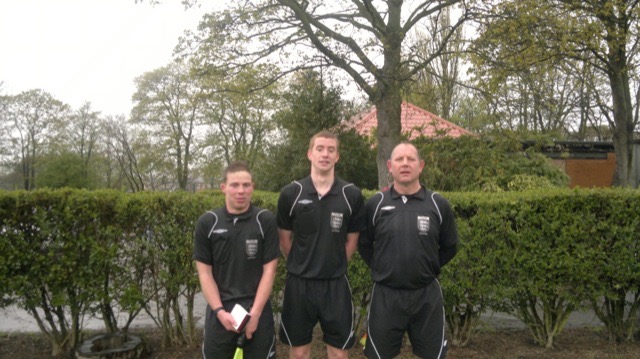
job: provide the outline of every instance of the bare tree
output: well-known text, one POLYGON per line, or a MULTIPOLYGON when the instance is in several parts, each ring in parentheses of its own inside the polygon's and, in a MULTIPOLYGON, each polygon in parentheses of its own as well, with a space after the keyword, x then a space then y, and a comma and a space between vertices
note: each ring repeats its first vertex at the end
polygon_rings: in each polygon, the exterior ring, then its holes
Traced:
POLYGON ((99 136, 100 117, 100 112, 91 110, 91 104, 86 102, 81 108, 74 112, 71 118, 68 135, 70 140, 69 144, 74 150, 84 161, 85 165, 89 165, 95 150, 99 136))
POLYGON ((207 81, 202 86, 205 93, 205 109, 206 121, 209 126, 207 145, 214 151, 222 154, 225 163, 229 163, 235 160, 245 160, 252 169, 257 161, 264 158, 270 136, 275 130, 275 125, 272 116, 278 107, 278 94, 276 86, 272 84, 264 85, 270 74, 275 70, 271 67, 265 66, 260 66, 256 68, 246 68, 232 77, 224 76, 207 77, 207 81))
POLYGON ((212 14, 203 18, 198 35, 184 37, 178 51, 184 53, 191 49, 200 72, 215 71, 234 71, 243 66, 267 61, 278 62, 285 70, 279 75, 328 63, 344 71, 368 97, 377 109, 378 126, 377 130, 378 148, 377 160, 379 185, 385 186, 387 173, 386 162, 393 148, 400 140, 401 89, 403 84, 413 78, 443 52, 447 43, 470 14, 464 0, 415 1, 407 2, 400 0, 377 1, 363 0, 337 0, 333 1, 313 0, 302 1, 288 0, 257 0, 253 1, 232 1, 230 10, 212 14), (458 18, 450 24, 438 28, 434 37, 432 52, 425 54, 413 53, 407 39, 416 26, 432 17, 441 16, 443 10, 461 4, 458 18))
POLYGON ((116 162, 120 175, 124 177, 130 189, 134 192, 143 191, 145 188, 144 176, 140 168, 138 157, 134 148, 131 137, 131 129, 126 127, 125 119, 122 117, 108 119, 103 126, 107 143, 106 153, 116 162))
POLYGON ((179 189, 186 190, 189 179, 190 170, 193 163, 194 153, 199 150, 198 145, 196 128, 203 125, 203 102, 202 91, 195 83, 189 73, 188 67, 180 62, 174 62, 166 66, 147 73, 137 79, 137 90, 133 97, 135 104, 131 119, 132 123, 139 124, 145 126, 164 148, 172 160, 175 177, 179 189))
MULTIPOLYGON (((440 53, 429 65, 417 73, 416 78, 411 82, 406 90, 407 96, 414 104, 433 112, 446 119, 451 119, 456 111, 461 95, 461 89, 460 85, 465 43, 463 30, 460 26, 445 44, 445 48, 440 53)), ((439 37, 446 35, 438 30, 451 26, 451 9, 447 8, 439 16, 430 18, 422 30, 417 32, 414 47, 414 51, 424 57, 437 51, 442 41, 439 37)))

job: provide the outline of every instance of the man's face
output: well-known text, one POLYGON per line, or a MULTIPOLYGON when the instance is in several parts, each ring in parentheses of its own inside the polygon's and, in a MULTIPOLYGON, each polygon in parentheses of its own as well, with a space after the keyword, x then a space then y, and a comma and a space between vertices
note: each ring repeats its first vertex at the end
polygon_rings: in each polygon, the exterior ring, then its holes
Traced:
POLYGON ((220 188, 225 195, 225 201, 228 211, 232 213, 241 213, 246 211, 249 207, 254 187, 251 175, 245 171, 240 171, 238 172, 228 173, 226 182, 221 184, 220 188))
POLYGON ((326 173, 331 171, 339 160, 338 145, 335 139, 319 137, 315 139, 312 147, 307 154, 313 168, 320 173, 326 173))
POLYGON ((419 176, 424 166, 424 161, 420 160, 416 149, 414 146, 407 144, 399 144, 393 151, 390 159, 387 163, 388 168, 396 184, 406 186, 417 183, 419 183, 419 176))

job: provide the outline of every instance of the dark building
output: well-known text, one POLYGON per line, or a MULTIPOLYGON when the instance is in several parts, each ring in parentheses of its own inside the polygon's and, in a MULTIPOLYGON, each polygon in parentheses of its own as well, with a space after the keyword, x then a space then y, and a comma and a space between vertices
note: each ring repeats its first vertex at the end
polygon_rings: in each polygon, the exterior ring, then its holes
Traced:
MULTIPOLYGON (((616 166, 616 159, 614 147, 612 142, 559 141, 554 141, 553 145, 543 147, 541 152, 548 157, 561 169, 570 177, 570 187, 582 187, 586 188, 597 187, 610 187, 613 182, 616 166)), ((634 148, 632 174, 632 184, 634 188, 638 187, 640 176, 640 141, 634 141, 634 148)), ((527 141, 523 144, 525 148, 535 145, 534 141, 527 141)))

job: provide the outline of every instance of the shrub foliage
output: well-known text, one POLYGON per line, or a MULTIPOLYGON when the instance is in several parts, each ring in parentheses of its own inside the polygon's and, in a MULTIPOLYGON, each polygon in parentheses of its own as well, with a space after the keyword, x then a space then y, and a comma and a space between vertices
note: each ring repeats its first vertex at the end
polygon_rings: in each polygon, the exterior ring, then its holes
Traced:
MULTIPOLYGON (((77 345, 81 335, 83 319, 87 316, 102 318, 106 331, 126 331, 138 313, 144 311, 151 316, 163 333, 166 345, 194 342, 193 302, 199 288, 191 253, 195 221, 203 211, 223 205, 223 198, 219 192, 192 193, 134 193, 61 189, 51 190, 0 192, 0 306, 19 305, 33 316, 57 353, 67 352, 77 345)), ((489 310, 511 313, 526 323, 536 343, 549 347, 562 331, 569 315, 585 305, 590 306, 604 323, 612 341, 632 341, 635 335, 640 302, 640 192, 622 189, 594 190, 547 189, 537 191, 485 193, 445 193, 456 213, 460 236, 459 254, 443 270, 441 281, 444 293, 449 335, 454 345, 465 345, 471 337, 481 315, 489 310)), ((349 273, 361 331, 371 286, 370 272, 358 255, 350 262, 349 273)), ((276 211, 277 193, 256 192, 253 199, 256 205, 276 211)), ((281 260, 273 295, 276 311, 279 307, 285 276, 284 260, 281 260)), ((364 191, 367 198, 374 192, 364 191)))

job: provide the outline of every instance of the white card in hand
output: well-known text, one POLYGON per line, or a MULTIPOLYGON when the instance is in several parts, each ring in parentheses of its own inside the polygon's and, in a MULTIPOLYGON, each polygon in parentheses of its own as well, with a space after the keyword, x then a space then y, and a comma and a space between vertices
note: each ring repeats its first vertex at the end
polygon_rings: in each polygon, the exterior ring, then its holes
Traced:
POLYGON ((250 315, 241 305, 237 304, 235 304, 230 314, 231 314, 237 324, 234 327, 235 330, 240 331, 244 329, 244 327, 249 320, 250 319, 250 315))

